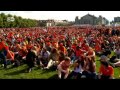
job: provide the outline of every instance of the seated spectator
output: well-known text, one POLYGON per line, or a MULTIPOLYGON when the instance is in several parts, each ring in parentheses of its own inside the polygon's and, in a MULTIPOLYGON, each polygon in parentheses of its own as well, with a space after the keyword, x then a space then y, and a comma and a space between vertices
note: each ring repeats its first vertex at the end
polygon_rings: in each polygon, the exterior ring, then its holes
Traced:
POLYGON ((26 63, 28 66, 28 72, 31 72, 33 67, 34 67, 35 64, 34 63, 36 60, 36 56, 34 52, 33 53, 32 49, 28 49, 28 52, 26 56, 26 63))
POLYGON ((101 65, 99 69, 99 71, 98 78, 101 79, 113 79, 114 75, 114 70, 112 66, 111 67, 107 61, 105 62, 101 61, 101 65))
POLYGON ((84 67, 84 71, 82 72, 82 76, 81 77, 85 76, 86 79, 96 79, 97 78, 96 75, 96 65, 94 61, 95 60, 93 60, 90 58, 86 58, 84 67))
POLYGON ((95 51, 90 47, 87 53, 86 54, 87 57, 91 59, 95 62, 95 51))
POLYGON ((59 52, 59 63, 61 63, 65 58, 65 54, 63 52, 59 52))
MULTIPOLYGON (((100 57, 100 62, 106 62, 106 60, 109 64, 110 65, 113 67, 115 67, 114 63, 113 65, 113 60, 111 60, 112 58, 109 59, 107 56, 103 55, 100 57), (111 61, 112 61, 112 62, 111 63, 111 61)), ((115 59, 114 62, 116 61, 115 59)), ((114 59, 114 58, 113 57, 113 59, 114 59)))
POLYGON ((69 73, 68 79, 74 78, 75 79, 80 79, 83 71, 84 63, 84 58, 79 58, 78 60, 73 63, 74 69, 70 74, 69 73))
POLYGON ((69 57, 66 57, 58 66, 58 76, 60 80, 62 76, 64 73, 64 79, 68 79, 67 78, 69 74, 70 61, 71 61, 69 57))
POLYGON ((43 50, 41 52, 41 56, 40 61, 42 65, 43 68, 47 66, 49 57, 50 56, 50 52, 45 49, 47 48, 43 48, 43 50))
POLYGON ((57 50, 57 49, 54 48, 51 53, 49 57, 49 61, 47 65, 48 66, 44 68, 48 69, 53 66, 56 66, 57 67, 59 60, 59 54, 57 50))
POLYGON ((74 50, 73 49, 69 49, 67 50, 68 54, 68 57, 70 57, 72 62, 72 64, 75 60, 76 59, 74 50))
POLYGON ((120 47, 117 47, 114 51, 118 59, 120 59, 120 47))

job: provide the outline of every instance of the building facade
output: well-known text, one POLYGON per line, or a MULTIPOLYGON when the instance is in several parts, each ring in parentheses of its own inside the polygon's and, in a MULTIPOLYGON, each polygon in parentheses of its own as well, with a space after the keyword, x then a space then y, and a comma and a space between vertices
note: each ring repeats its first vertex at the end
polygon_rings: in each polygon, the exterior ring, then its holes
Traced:
POLYGON ((70 23, 66 20, 56 20, 50 19, 48 20, 39 20, 39 26, 47 26, 47 27, 60 25, 66 25, 70 23))
POLYGON ((75 18, 75 24, 78 25, 82 25, 84 24, 87 25, 85 24, 90 25, 103 25, 104 24, 105 25, 109 23, 109 21, 105 18, 101 16, 97 17, 96 17, 93 15, 88 14, 84 16, 79 19, 78 16, 75 18))
POLYGON ((114 22, 120 22, 120 17, 114 17, 114 22))
POLYGON ((39 20, 39 26, 44 26, 42 27, 48 26, 46 27, 52 26, 56 25, 55 24, 54 20, 39 20))

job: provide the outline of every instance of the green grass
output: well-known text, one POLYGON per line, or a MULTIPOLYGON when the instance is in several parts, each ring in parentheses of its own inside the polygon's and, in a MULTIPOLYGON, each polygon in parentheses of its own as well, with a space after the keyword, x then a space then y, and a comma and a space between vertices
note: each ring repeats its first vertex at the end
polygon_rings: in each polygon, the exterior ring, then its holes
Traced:
MULTIPOLYGON (((56 77, 57 75, 57 71, 50 71, 42 70, 36 67, 34 68, 32 72, 28 73, 25 72, 27 67, 26 65, 23 65, 16 68, 13 68, 3 69, 3 67, 0 67, 0 79, 51 79, 56 77)), ((120 77, 120 67, 118 68, 114 68, 114 73, 115 71, 114 76, 116 79, 120 79, 119 75, 120 77)), ((100 66, 100 62, 98 61, 99 59, 99 57, 96 57, 96 64, 97 66, 96 71, 98 72, 100 66)), ((11 67, 10 65, 9 67, 11 67)), ((113 56, 113 53, 112 54, 113 56)))
MULTIPOLYGON (((55 72, 57 71, 48 71, 39 69, 36 67, 32 69, 34 70, 30 73, 26 73, 26 70, 27 66, 25 65, 21 65, 23 66, 20 66, 16 68, 13 68, 3 69, 1 66, 0 71, 0 79, 47 79, 51 78, 58 73, 55 72)), ((10 65, 9 67, 11 67, 10 65)))

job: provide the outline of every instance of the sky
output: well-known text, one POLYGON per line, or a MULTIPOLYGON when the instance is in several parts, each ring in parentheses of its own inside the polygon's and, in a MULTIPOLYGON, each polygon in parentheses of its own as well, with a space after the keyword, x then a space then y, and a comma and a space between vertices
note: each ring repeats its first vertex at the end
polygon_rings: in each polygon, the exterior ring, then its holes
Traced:
POLYGON ((74 21, 76 16, 78 16, 80 18, 85 15, 88 14, 88 13, 97 17, 100 15, 104 17, 110 21, 114 20, 114 17, 116 17, 120 16, 120 11, 0 11, 0 13, 10 14, 23 17, 24 18, 28 18, 40 20, 45 20, 49 19, 62 20, 74 21))

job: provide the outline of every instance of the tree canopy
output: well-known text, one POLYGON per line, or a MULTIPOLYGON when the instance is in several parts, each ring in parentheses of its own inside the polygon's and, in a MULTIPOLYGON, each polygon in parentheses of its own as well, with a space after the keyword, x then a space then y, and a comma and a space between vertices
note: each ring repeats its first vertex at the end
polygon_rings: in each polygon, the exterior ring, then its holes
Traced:
POLYGON ((12 15, 10 14, 6 15, 3 13, 1 13, 0 16, 0 28, 5 28, 18 27, 22 28, 23 27, 36 27, 38 25, 38 21, 36 20, 23 18, 19 16, 12 15), (11 18, 15 19, 12 21, 11 18), (8 19, 9 17, 9 21, 8 19))

